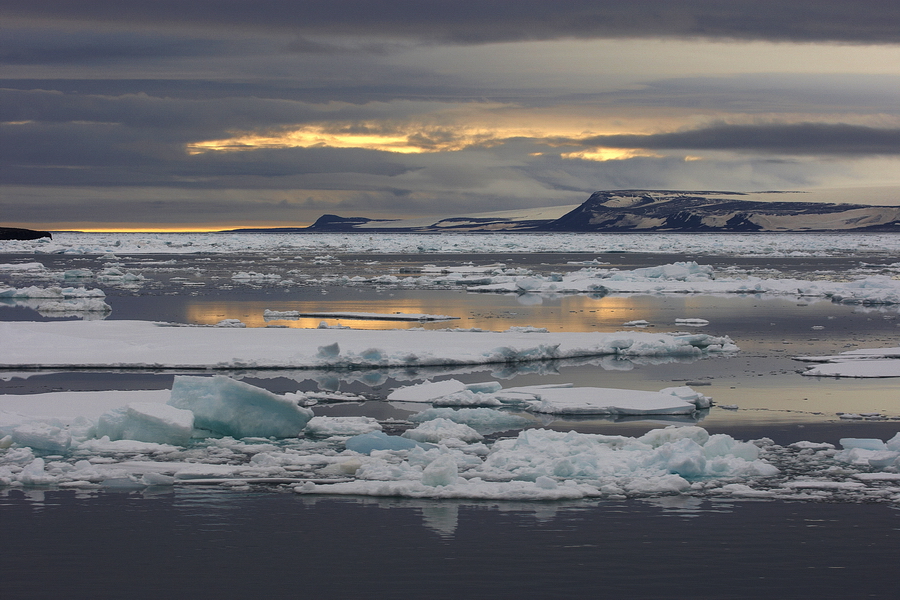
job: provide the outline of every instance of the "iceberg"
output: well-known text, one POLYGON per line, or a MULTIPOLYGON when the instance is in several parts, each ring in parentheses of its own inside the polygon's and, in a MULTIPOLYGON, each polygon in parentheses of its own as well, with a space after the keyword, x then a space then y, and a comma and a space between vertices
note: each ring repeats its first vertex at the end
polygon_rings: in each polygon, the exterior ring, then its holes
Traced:
POLYGON ((294 399, 277 395, 261 388, 223 376, 204 377, 194 376, 175 376, 168 405, 192 411, 194 415, 194 427, 237 438, 250 437, 272 437, 281 438, 298 436, 313 416, 313 411, 299 406, 294 399))

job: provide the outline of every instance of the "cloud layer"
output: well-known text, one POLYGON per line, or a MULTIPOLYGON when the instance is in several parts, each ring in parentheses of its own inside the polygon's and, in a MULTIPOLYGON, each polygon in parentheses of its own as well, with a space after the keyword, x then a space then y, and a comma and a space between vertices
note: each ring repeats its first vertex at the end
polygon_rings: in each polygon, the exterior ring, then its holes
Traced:
POLYGON ((412 216, 579 203, 596 190, 616 188, 791 189, 814 186, 900 185, 900 4, 877 0, 860 7, 843 1, 671 2, 544 1, 342 2, 100 1, 1 1, 0 67, 0 219, 8 225, 103 227, 129 224, 215 226, 309 223, 325 212, 374 216, 412 216))

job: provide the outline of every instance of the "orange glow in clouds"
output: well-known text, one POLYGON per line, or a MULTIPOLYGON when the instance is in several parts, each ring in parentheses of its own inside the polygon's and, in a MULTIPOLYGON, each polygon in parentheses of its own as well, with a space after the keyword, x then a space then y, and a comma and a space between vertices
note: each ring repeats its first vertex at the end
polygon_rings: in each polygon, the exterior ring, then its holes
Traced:
MULTIPOLYGON (((584 131, 544 131, 515 127, 437 126, 414 123, 389 126, 372 122, 352 124, 309 124, 294 129, 259 133, 237 132, 232 138, 194 142, 187 145, 188 154, 195 155, 211 152, 236 152, 263 149, 306 148, 354 148, 406 154, 417 154, 460 151, 467 148, 496 146, 514 138, 533 140, 538 143, 551 143, 547 141, 586 135, 584 131)), ((625 148, 587 148, 580 151, 561 153, 561 158, 597 161, 620 160, 637 157, 656 157, 660 155, 639 149, 625 148)), ((532 153, 536 156, 544 153, 532 153)))

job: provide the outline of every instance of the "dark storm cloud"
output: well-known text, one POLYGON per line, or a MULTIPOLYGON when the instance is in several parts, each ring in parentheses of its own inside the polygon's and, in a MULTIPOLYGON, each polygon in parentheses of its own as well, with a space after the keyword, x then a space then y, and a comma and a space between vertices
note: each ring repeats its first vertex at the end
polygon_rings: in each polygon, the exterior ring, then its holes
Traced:
POLYGON ((227 40, 191 39, 168 35, 150 35, 132 32, 98 31, 71 31, 53 28, 44 30, 25 27, 20 29, 5 28, 0 36, 0 64, 15 65, 64 65, 107 64, 113 62, 155 59, 226 55, 247 50, 247 44, 236 44, 227 40))
POLYGON ((858 43, 900 43, 900 4, 894 0, 867 0, 864 4, 840 0, 678 0, 646 0, 634 3, 617 0, 434 0, 430 1, 414 0, 268 0, 225 2, 218 0, 78 0, 0 0, 0 16, 11 17, 116 22, 137 26, 158 25, 227 27, 239 31, 249 28, 261 28, 310 35, 335 34, 376 37, 397 37, 437 43, 474 43, 571 38, 690 37, 784 41, 828 41, 858 43))
POLYGON ((900 155, 900 129, 884 129, 845 124, 799 123, 793 124, 731 125, 719 124, 704 128, 668 133, 645 135, 608 135, 555 141, 560 144, 572 143, 585 147, 591 147, 687 150, 715 150, 776 153, 792 155, 837 155, 841 156, 900 155))

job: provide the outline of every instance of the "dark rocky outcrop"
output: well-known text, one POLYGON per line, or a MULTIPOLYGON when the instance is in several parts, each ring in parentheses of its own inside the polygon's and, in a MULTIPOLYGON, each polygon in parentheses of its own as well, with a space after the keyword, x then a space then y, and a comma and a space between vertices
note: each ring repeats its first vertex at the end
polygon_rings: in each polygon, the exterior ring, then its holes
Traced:
POLYGON ((29 240, 45 238, 52 238, 51 233, 46 231, 39 231, 22 228, 16 228, 0 227, 0 240, 29 240))

